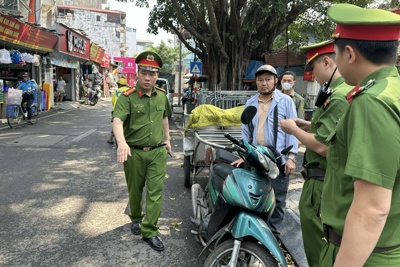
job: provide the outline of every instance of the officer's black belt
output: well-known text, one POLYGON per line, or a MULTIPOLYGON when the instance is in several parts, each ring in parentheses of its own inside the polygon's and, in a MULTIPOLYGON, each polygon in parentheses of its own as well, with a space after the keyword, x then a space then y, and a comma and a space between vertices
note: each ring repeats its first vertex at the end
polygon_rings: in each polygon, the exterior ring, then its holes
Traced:
POLYGON ((159 147, 167 145, 164 143, 160 143, 160 144, 152 146, 139 146, 128 144, 130 147, 136 149, 145 151, 149 151, 159 147))
POLYGON ((311 178, 314 178, 323 181, 325 176, 325 170, 324 170, 320 168, 305 168, 301 173, 304 179, 307 180, 311 178))
MULTIPOLYGON (((340 247, 342 237, 338 234, 328 225, 324 224, 323 227, 325 239, 330 243, 336 246, 340 247)), ((375 253, 383 252, 387 251, 400 247, 400 244, 392 246, 388 247, 375 247, 373 251, 375 253)))

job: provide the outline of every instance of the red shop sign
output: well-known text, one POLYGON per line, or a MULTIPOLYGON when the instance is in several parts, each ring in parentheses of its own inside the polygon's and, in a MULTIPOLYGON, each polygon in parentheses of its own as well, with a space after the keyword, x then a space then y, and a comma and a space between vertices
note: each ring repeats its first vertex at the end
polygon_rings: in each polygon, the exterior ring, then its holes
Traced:
POLYGON ((27 24, 16 19, 10 16, 4 14, 0 14, 0 40, 6 41, 17 45, 42 51, 50 52, 54 52, 55 47, 58 39, 58 36, 46 30, 27 24))
POLYGON ((104 52, 103 58, 102 60, 101 67, 110 68, 110 55, 106 52, 104 52))
POLYGON ((85 37, 78 33, 68 28, 58 24, 57 29, 58 34, 60 34, 59 38, 58 47, 58 51, 67 54, 75 56, 80 58, 90 60, 90 39, 85 37))

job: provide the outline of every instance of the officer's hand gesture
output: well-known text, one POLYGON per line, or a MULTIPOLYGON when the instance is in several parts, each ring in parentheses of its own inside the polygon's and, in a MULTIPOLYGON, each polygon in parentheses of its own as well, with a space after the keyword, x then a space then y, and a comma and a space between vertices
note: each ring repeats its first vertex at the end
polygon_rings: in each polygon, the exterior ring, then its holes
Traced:
POLYGON ((125 162, 127 160, 128 156, 131 156, 131 150, 129 146, 126 142, 122 142, 124 143, 118 143, 117 156, 117 161, 121 163, 125 162))

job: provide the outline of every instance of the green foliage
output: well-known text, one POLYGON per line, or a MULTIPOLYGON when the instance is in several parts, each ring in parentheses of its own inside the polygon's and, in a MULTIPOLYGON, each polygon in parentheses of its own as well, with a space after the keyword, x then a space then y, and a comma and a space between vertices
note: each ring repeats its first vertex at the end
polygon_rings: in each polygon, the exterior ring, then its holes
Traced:
MULTIPOLYGON (((172 47, 172 40, 168 40, 169 45, 168 45, 163 41, 157 46, 151 46, 147 48, 148 51, 152 51, 157 53, 161 58, 163 61, 163 66, 160 70, 160 72, 172 73, 174 68, 174 62, 176 62, 179 58, 179 47, 172 47)), ((182 53, 182 58, 186 57, 191 52, 185 51, 183 52, 182 53)), ((137 55, 132 56, 135 58, 137 55)))
MULTIPOLYGON (((275 50, 285 49, 288 43, 291 50, 295 51, 297 47, 304 45, 310 42, 317 42, 329 39, 335 26, 326 18, 326 12, 329 6, 335 3, 349 3, 364 7, 371 4, 377 4, 378 0, 328 0, 324 1, 316 0, 299 1, 287 0, 243 0, 239 1, 227 0, 158 0, 150 12, 147 33, 157 34, 160 29, 170 32, 176 35, 182 43, 190 52, 195 53, 197 58, 203 62, 203 66, 210 78, 210 89, 236 90, 240 89, 243 75, 246 68, 246 61, 250 59, 263 60, 263 55, 275 50), (190 33, 192 41, 188 43, 187 38, 182 29, 190 33)), ((379 0, 379 5, 391 6, 398 5, 398 0, 379 0)), ((130 0, 138 6, 147 6, 148 0, 130 0)), ((170 55, 165 55, 165 58, 174 58, 170 55)))

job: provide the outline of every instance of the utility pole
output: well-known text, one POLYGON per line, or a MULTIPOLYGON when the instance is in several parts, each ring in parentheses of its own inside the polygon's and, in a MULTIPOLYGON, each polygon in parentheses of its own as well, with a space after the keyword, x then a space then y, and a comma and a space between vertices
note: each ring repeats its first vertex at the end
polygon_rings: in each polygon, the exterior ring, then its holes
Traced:
POLYGON ((181 66, 182 68, 182 43, 180 39, 178 37, 179 43, 179 73, 178 90, 178 106, 181 106, 181 79, 182 71, 181 66))

